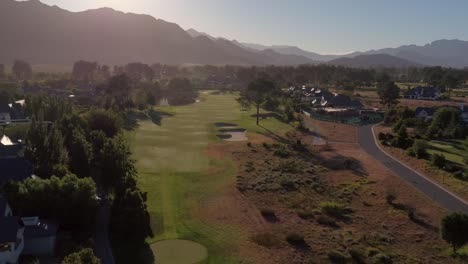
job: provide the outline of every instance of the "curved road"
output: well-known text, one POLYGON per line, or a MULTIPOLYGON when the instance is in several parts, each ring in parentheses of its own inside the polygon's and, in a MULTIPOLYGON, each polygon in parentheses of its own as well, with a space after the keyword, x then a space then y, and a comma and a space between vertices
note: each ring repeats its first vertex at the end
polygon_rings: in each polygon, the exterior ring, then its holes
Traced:
POLYGON ((443 207, 450 211, 459 211, 468 214, 468 203, 459 197, 420 173, 403 164, 384 152, 377 144, 373 131, 373 125, 369 125, 367 126, 363 126, 358 129, 358 142, 365 151, 397 175, 402 178, 414 187, 429 197, 443 207))

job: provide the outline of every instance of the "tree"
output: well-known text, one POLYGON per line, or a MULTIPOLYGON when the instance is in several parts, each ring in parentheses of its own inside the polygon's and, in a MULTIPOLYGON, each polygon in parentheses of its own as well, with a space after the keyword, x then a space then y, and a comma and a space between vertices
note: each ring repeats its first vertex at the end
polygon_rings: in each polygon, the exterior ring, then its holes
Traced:
POLYGON ((431 162, 432 165, 438 168, 442 168, 444 167, 446 163, 446 159, 444 155, 442 154, 438 154, 436 153, 432 155, 431 162))
POLYGON ((96 177, 99 184, 100 184, 108 190, 117 189, 126 189, 121 186, 129 180, 133 180, 136 174, 134 162, 131 158, 131 153, 124 137, 120 135, 106 140, 102 148, 97 155, 94 161, 94 165, 99 174, 96 177))
POLYGON ((110 110, 94 109, 86 114, 85 118, 88 124, 89 129, 92 131, 103 131, 107 137, 113 137, 118 134, 122 127, 122 120, 117 114, 110 110))
POLYGON ((190 80, 185 78, 174 78, 170 80, 167 86, 167 90, 166 92, 168 100, 171 105, 181 105, 186 104, 193 103, 197 97, 197 92, 190 80))
POLYGON ((72 74, 72 75, 74 79, 83 81, 87 82, 91 82, 94 80, 94 76, 96 73, 98 69, 98 65, 96 62, 92 62, 84 61, 81 60, 74 63, 72 74))
POLYGON ((144 80, 148 81, 152 81, 153 80, 155 76, 155 72, 154 71, 151 67, 146 64, 140 63, 130 63, 125 66, 124 70, 127 75, 133 80, 138 81, 144 80))
POLYGON ((380 98, 381 102, 382 105, 387 107, 390 108, 398 104, 398 99, 400 96, 400 88, 392 82, 385 82, 387 83, 380 84, 378 90, 378 94, 380 98))
POLYGON ((86 248, 71 254, 65 257, 61 263, 64 264, 100 264, 101 262, 94 254, 93 250, 90 248, 86 248))
POLYGON ((427 131, 427 136, 431 138, 455 138, 462 135, 462 130, 461 126, 462 122, 461 112, 457 109, 450 107, 442 107, 437 110, 434 115, 431 123, 427 131))
POLYGON ((276 92, 276 88, 273 82, 265 79, 258 79, 253 81, 248 84, 247 88, 242 91, 241 92, 240 96, 237 100, 244 106, 249 106, 254 105, 257 111, 256 120, 256 124, 259 125, 259 118, 260 118, 259 114, 261 105, 264 104, 269 96, 276 92))
POLYGON ((120 74, 110 78, 105 88, 105 92, 109 99, 113 101, 114 105, 119 109, 117 110, 122 110, 126 109, 132 105, 132 102, 130 96, 131 84, 130 86, 131 81, 129 77, 125 74, 120 74))
POLYGON ((468 216, 464 214, 455 212, 450 214, 446 216, 442 219, 441 228, 441 234, 443 239, 452 245, 454 254, 459 248, 465 245, 468 241, 468 216))
POLYGON ((112 209, 111 228, 116 235, 127 240, 143 242, 147 237, 153 235, 150 225, 150 217, 146 206, 147 194, 139 191, 136 187, 134 188, 130 187, 118 193, 114 201, 112 209))
POLYGON ((80 129, 75 129, 72 133, 71 143, 69 147, 70 159, 70 168, 71 172, 82 178, 90 176, 90 163, 92 159, 92 147, 85 137, 83 133, 80 129))
POLYGON ((28 80, 32 78, 32 69, 31 65, 27 62, 22 60, 16 60, 12 68, 12 71, 17 80, 28 80))
POLYGON ((416 139, 413 144, 412 149, 414 153, 414 154, 418 159, 422 159, 427 157, 428 153, 427 152, 428 145, 427 141, 419 139, 416 139))
POLYGON ((16 215, 34 215, 49 219, 55 219, 59 221, 61 228, 79 233, 93 230, 97 205, 96 198, 96 186, 93 180, 89 178, 80 179, 74 175, 66 175, 65 177, 59 178, 54 176, 49 179, 34 179, 30 178, 22 182, 15 182, 7 183, 4 188, 4 192, 16 215))
POLYGON ((49 128, 44 124, 33 119, 31 123, 30 128, 27 135, 26 142, 25 156, 33 165, 35 174, 41 177, 48 178, 54 175, 57 176, 63 176, 67 173, 68 157, 68 153, 64 145, 64 139, 56 123, 55 123, 49 128))
POLYGON ((0 79, 4 79, 6 75, 5 70, 5 66, 4 64, 0 64, 0 79))

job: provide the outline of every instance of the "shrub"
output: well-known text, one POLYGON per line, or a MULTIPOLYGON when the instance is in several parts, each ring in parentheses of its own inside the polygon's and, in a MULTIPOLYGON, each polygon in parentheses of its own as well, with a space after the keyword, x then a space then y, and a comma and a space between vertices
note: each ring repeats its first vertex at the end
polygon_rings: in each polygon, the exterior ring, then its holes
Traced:
POLYGON ((64 264, 70 264, 83 263, 96 264, 100 263, 100 261, 94 254, 93 250, 89 248, 85 248, 78 252, 73 253, 65 257, 62 262, 64 264))
POLYGON ((443 239, 452 245, 454 253, 468 242, 468 216, 462 213, 452 213, 442 218, 441 229, 441 235, 443 239))
POLYGON ((432 155, 431 162, 432 165, 438 168, 442 168, 444 167, 446 163, 446 159, 444 155, 442 154, 438 154, 436 153, 432 155))
POLYGON ((417 159, 422 159, 426 158, 428 154, 427 151, 428 145, 427 141, 419 139, 416 139, 413 144, 412 149, 414 153, 415 157, 419 158, 417 159))
POLYGON ((293 245, 298 246, 306 245, 304 238, 305 237, 297 233, 292 232, 294 233, 289 233, 286 238, 286 240, 289 244, 293 245))
POLYGON ((380 132, 378 135, 378 139, 381 141, 383 141, 387 140, 387 135, 384 133, 380 132))
POLYGON ((323 215, 318 217, 317 222, 321 225, 333 227, 337 227, 335 220, 327 216, 326 216, 323 215))
POLYGON ((382 253, 378 253, 378 254, 374 256, 375 262, 375 263, 382 264, 392 264, 393 262, 392 258, 391 257, 387 255, 382 253))
POLYGON ((278 149, 274 151, 274 155, 282 158, 286 158, 289 157, 290 153, 286 149, 282 148, 280 149, 278 149))
POLYGON ((329 260, 333 263, 346 263, 347 261, 347 257, 343 254, 342 253, 335 250, 334 250, 330 252, 329 251, 328 256, 329 260))
POLYGON ((270 149, 270 145, 268 143, 264 142, 263 141, 262 145, 265 149, 269 150, 270 149))
POLYGON ((366 258, 364 254, 361 250, 357 249, 351 249, 350 248, 349 253, 353 261, 358 264, 364 264, 366 258))
POLYGON ((262 208, 261 210, 260 208, 261 215, 264 217, 276 217, 275 211, 273 209, 269 208, 262 208))
POLYGON ((281 242, 280 241, 276 236, 270 233, 258 233, 260 234, 256 234, 250 238, 255 243, 262 246, 269 248, 275 247, 279 246, 281 242))
POLYGON ((346 214, 349 213, 349 210, 344 207, 344 206, 340 204, 335 202, 329 201, 330 202, 325 202, 321 203, 321 211, 326 214, 335 217, 340 218, 345 217, 346 214))
POLYGON ((314 218, 314 214, 313 211, 307 210, 301 210, 297 212, 297 214, 301 219, 308 220, 314 218))
POLYGON ((396 193, 392 190, 387 190, 386 199, 387 203, 392 205, 394 201, 395 201, 397 197, 396 193))

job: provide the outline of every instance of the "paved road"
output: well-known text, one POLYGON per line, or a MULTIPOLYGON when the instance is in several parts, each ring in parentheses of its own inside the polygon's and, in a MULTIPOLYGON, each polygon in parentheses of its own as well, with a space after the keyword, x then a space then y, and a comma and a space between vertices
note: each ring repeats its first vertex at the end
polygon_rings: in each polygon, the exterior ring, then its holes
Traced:
POLYGON ((109 239, 109 234, 108 230, 111 211, 111 207, 110 202, 105 198, 100 205, 97 210, 96 221, 96 231, 95 244, 96 254, 98 258, 100 258, 102 264, 114 264, 115 262, 113 256, 112 250, 109 239))
POLYGON ((373 125, 360 127, 358 131, 358 141, 362 148, 373 157, 382 163, 386 167, 420 191, 425 194, 440 205, 450 211, 459 211, 468 214, 468 204, 454 194, 451 193, 444 188, 423 175, 407 167, 382 151, 376 144, 372 130, 373 125))

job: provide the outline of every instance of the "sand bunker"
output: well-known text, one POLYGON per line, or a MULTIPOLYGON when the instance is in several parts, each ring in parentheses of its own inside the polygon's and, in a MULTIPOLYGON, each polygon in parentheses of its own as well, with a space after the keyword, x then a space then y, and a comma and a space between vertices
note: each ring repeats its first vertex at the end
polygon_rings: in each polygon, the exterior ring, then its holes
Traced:
POLYGON ((193 264, 198 263, 204 260, 208 257, 208 252, 206 248, 202 245, 192 241, 184 240, 163 240, 150 245, 155 257, 155 263, 162 264, 193 264))
POLYGON ((235 127, 237 127, 237 125, 235 124, 229 123, 217 122, 219 123, 215 123, 215 126, 219 128, 235 127))
POLYGON ((219 128, 224 128, 219 130, 222 134, 218 134, 217 137, 224 140, 229 141, 247 141, 248 139, 246 135, 247 130, 242 128, 237 128, 237 124, 225 123, 215 123, 215 126, 219 128))

